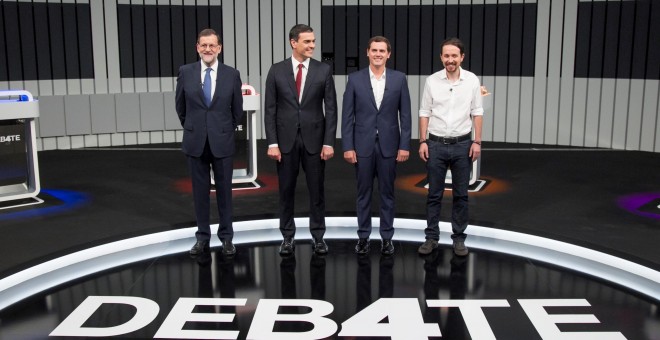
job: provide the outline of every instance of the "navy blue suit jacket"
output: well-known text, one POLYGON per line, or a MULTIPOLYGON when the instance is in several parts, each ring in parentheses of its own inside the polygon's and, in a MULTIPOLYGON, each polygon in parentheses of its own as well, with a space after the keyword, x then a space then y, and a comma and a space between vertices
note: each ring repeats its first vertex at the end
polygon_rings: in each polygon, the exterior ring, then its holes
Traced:
POLYGON ((243 115, 243 101, 241 89, 242 84, 239 72, 235 69, 218 62, 217 76, 215 90, 210 106, 205 104, 201 80, 201 61, 180 66, 176 86, 175 103, 178 116, 184 129, 182 149, 185 154, 194 157, 198 157, 202 154, 207 138, 214 157, 221 158, 234 155, 235 150, 235 136, 234 132, 243 115))
POLYGON ((344 151, 355 150, 358 157, 367 157, 372 155, 378 134, 378 142, 384 157, 392 157, 397 155, 398 150, 404 150, 409 151, 411 134, 411 105, 409 91, 405 74, 391 69, 386 69, 386 84, 380 109, 377 108, 371 84, 368 67, 349 75, 346 89, 343 98, 342 123, 342 143, 344 151))

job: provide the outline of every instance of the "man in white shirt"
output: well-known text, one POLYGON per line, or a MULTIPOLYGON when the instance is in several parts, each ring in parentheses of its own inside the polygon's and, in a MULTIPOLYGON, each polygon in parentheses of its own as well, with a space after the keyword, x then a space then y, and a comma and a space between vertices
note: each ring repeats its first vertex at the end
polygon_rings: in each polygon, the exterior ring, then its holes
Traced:
POLYGON ((472 73, 459 67, 465 56, 463 43, 458 38, 451 38, 444 41, 441 46, 441 59, 444 69, 431 75, 426 82, 420 106, 419 119, 420 142, 419 155, 427 164, 427 176, 429 183, 429 190, 427 200, 427 226, 425 230, 426 240, 418 249, 419 254, 429 254, 438 246, 440 213, 446 174, 449 168, 452 173, 452 192, 453 198, 451 223, 453 232, 452 236, 454 253, 459 256, 465 256, 469 253, 465 243, 466 236, 465 231, 468 221, 468 188, 472 162, 480 156, 483 109, 479 79, 472 73), (474 129, 474 141, 471 134, 474 129))

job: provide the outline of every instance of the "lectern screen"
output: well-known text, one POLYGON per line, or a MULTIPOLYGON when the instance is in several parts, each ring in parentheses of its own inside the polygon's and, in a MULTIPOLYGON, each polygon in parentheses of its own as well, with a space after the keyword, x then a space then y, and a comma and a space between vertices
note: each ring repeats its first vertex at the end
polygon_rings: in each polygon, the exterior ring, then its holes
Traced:
POLYGON ((27 147, 26 122, 21 119, 10 120, 0 120, 0 189, 5 186, 21 184, 27 185, 28 181, 28 168, 27 147))

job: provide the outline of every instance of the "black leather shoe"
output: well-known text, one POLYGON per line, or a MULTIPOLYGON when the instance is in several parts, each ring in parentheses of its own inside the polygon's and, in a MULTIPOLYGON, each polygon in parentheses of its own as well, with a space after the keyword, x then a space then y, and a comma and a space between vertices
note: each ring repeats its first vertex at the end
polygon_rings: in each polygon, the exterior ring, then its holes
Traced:
POLYGON ((367 238, 360 238, 357 243, 355 247, 355 252, 358 254, 365 254, 369 253, 370 249, 370 240, 367 238))
POLYGON ((279 249, 279 254, 282 255, 290 255, 294 253, 295 247, 295 243, 294 238, 290 237, 288 238, 284 238, 284 239, 279 249))
POLYGON ((222 241, 222 247, 223 245, 222 253, 225 255, 233 255, 236 253, 236 249, 231 240, 226 240, 222 241))
POLYGON ((394 246, 391 239, 384 239, 382 242, 381 253, 384 255, 390 255, 394 254, 394 246))
POLYGON ((192 256, 196 256, 209 251, 209 243, 208 239, 203 241, 197 241, 194 246, 190 249, 189 254, 192 256))
POLYGON ((324 240, 322 238, 320 239, 315 239, 314 241, 313 248, 315 253, 319 255, 323 255, 328 253, 328 247, 324 240))

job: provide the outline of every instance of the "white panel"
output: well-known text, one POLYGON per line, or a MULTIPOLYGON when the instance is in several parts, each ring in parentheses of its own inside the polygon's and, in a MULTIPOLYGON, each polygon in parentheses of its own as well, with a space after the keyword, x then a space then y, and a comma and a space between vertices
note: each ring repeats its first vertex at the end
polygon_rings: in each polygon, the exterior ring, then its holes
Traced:
POLYGON ((163 92, 169 92, 174 91, 175 87, 176 79, 176 77, 162 77, 164 78, 159 78, 160 80, 160 90, 163 92))
POLYGON ((31 80, 27 81, 24 81, 24 86, 21 90, 25 90, 37 97, 41 95, 39 92, 39 82, 35 80, 31 80))
POLYGON ((146 144, 150 144, 150 132, 138 132, 137 135, 137 144, 141 144, 139 145, 146 144))
MULTIPOLYGON (((303 22, 299 22, 296 17, 296 1, 284 0, 283 9, 284 7, 283 18, 283 24, 284 22, 283 28, 285 33, 287 37, 286 41, 288 47, 288 34, 290 30, 293 26, 303 22)), ((319 35, 320 28, 312 28, 315 29, 315 35, 319 35)))
MULTIPOLYGON (((41 80, 37 83, 39 83, 39 96, 49 96, 53 95, 53 81, 51 80, 41 80)), ((0 89, 3 89, 2 88, 0 84, 0 89)), ((2 83, 3 82, 0 82, 1 85, 2 83)))
POLYGON ((39 137, 47 137, 62 136, 66 134, 64 103, 64 96, 44 96, 39 99, 40 118, 37 118, 39 125, 39 137))
POLYGON ((571 136, 571 145, 576 146, 584 146, 584 135, 586 115, 588 81, 586 78, 576 78, 574 81, 573 106, 572 111, 571 136))
POLYGON ((124 138, 124 134, 122 133, 111 134, 111 144, 114 146, 118 146, 125 145, 124 138))
POLYGON ((105 13, 105 45, 106 43, 105 51, 107 60, 108 92, 111 93, 118 93, 122 92, 122 84, 120 80, 119 44, 118 39, 117 7, 117 3, 113 0, 103 1, 105 13))
POLYGON ((48 150, 56 150, 57 148, 57 138, 56 138, 50 137, 52 138, 41 138, 42 148, 41 150, 45 151, 48 150))
POLYGON ((247 26, 247 12, 246 1, 236 1, 234 10, 235 12, 234 20, 235 34, 235 53, 236 58, 234 67, 238 69, 242 75, 248 75, 248 35, 246 30, 247 26))
POLYGON ((117 131, 119 132, 140 131, 140 103, 138 94, 130 93, 115 95, 115 100, 117 123, 117 131))
POLYGON ((161 86, 160 88, 161 79, 159 78, 149 77, 151 78, 147 78, 147 92, 161 92, 161 86))
POLYGON ((236 41, 234 41, 235 28, 234 17, 234 0, 223 0, 222 3, 223 46, 223 51, 224 63, 233 67, 236 65, 236 41))
POLYGON ((7 90, 11 87, 9 87, 9 83, 6 81, 0 81, 0 90, 7 90))
POLYGON ((70 137, 71 143, 71 149, 75 149, 84 148, 85 146, 85 140, 84 136, 72 136, 70 137))
MULTIPOLYGON (((534 85, 534 78, 530 77, 524 77, 521 79, 520 100, 519 132, 518 141, 520 143, 531 143, 532 120, 532 116, 534 85)), ((569 129, 570 127, 570 121, 569 123, 569 129)))
POLYGON ((99 146, 98 137, 95 135, 87 135, 85 136, 84 137, 84 147, 97 147, 99 146))
POLYGON ((493 122, 492 137, 491 141, 505 141, 505 132, 507 117, 507 99, 508 81, 508 77, 496 76, 495 79, 493 98, 493 114, 492 118, 493 122))
POLYGON ((570 145, 571 133, 571 115, 573 103, 573 80, 575 53, 575 40, 577 25, 577 0, 568 0, 565 5, 564 14, 563 40, 562 57, 562 65, 560 85, 560 97, 558 117, 558 135, 557 144, 564 145, 570 145))
POLYGON ((165 120, 164 115, 165 110, 164 108, 163 93, 143 93, 139 95, 140 101, 140 131, 161 131, 165 128, 164 125, 165 120))
POLYGON ((66 80, 56 79, 58 80, 53 80, 53 86, 54 90, 53 94, 56 95, 66 95, 66 80))
MULTIPOLYGON (((9 81, 9 89, 23 89, 25 88, 24 83, 22 80, 20 81, 9 81)), ((65 89, 64 89, 65 91, 67 90, 65 89)))
POLYGON ((341 119, 342 115, 343 97, 346 88, 347 76, 341 75, 335 75, 334 78, 335 85, 337 96, 337 101, 338 113, 336 137, 341 139, 341 119))
POLYGON ((107 147, 112 146, 111 134, 100 134, 98 136, 97 134, 98 140, 98 146, 101 147, 107 147))
POLYGON ((134 79, 132 78, 122 78, 120 82, 121 82, 121 92, 124 93, 132 93, 136 92, 135 89, 134 79))
POLYGON ((74 95, 81 94, 81 87, 80 80, 78 79, 68 79, 67 81, 66 79, 67 93, 69 95, 74 95))
MULTIPOLYGON (((296 10, 297 16, 297 22, 300 23, 307 24, 314 28, 315 27, 311 25, 309 18, 309 0, 297 0, 297 6, 296 10)), ((319 30, 320 30, 320 26, 314 29, 319 30)))
POLYGON ((419 105, 420 101, 417 99, 419 94, 423 88, 424 84, 419 78, 424 78, 424 82, 427 77, 422 77, 415 75, 413 76, 408 76, 407 78, 410 96, 411 102, 411 139, 417 139, 419 135, 419 123, 418 119, 419 105))
POLYGON ((545 135, 544 144, 557 144, 558 125, 559 105, 562 46, 562 42, 563 8, 564 0, 553 0, 551 8, 550 36, 549 40, 548 67, 548 79, 546 93, 547 97, 545 119, 545 135))
POLYGON ((94 94, 95 92, 95 87, 94 80, 92 79, 82 79, 80 80, 81 86, 81 93, 84 94, 94 94))
MULTIPOLYGON (((256 117, 255 118, 256 122, 255 133, 255 137, 258 139, 265 138, 265 134, 262 134, 263 110, 263 101, 260 106, 262 106, 260 110, 255 112, 256 117)), ((261 94, 261 98, 263 99, 263 97, 261 85, 261 81, 262 77, 253 75, 243 81, 253 86, 257 92, 261 94)), ((265 79, 265 75, 263 78, 265 79)))
POLYGON ((66 127, 66 135, 82 135, 91 133, 91 119, 90 100, 88 95, 77 95, 64 96, 65 121, 66 127))
POLYGON ((273 60, 273 64, 290 56, 290 46, 288 42, 288 33, 291 27, 285 28, 284 17, 285 17, 284 8, 284 0, 272 0, 272 38, 273 60))
POLYGON ((260 62, 261 50, 259 38, 260 26, 264 24, 259 19, 259 4, 258 0, 247 0, 247 27, 248 45, 246 51, 245 49, 247 64, 250 69, 241 70, 241 79, 245 82, 249 75, 260 75, 260 62))
POLYGON ((483 76, 481 80, 481 84, 487 88, 491 92, 490 99, 490 107, 484 107, 484 119, 482 127, 482 140, 493 141, 493 129, 494 121, 495 117, 493 104, 495 89, 495 76, 483 76))
POLYGON ((183 130, 177 130, 179 131, 175 131, 176 135, 176 142, 181 142, 183 137, 183 130))
POLYGON ((114 94, 102 94, 98 95, 92 95, 90 98, 92 133, 112 133, 116 132, 116 115, 114 94))
POLYGON ((614 127, 612 137, 612 149, 625 149, 626 145, 626 128, 628 116, 628 104, 631 82, 629 79, 617 79, 616 84, 614 107, 614 116, 613 125, 614 127))
POLYGON ((653 141, 660 139, 657 129, 660 118, 658 111, 658 104, 659 84, 659 80, 646 80, 645 82, 642 121, 641 139, 640 150, 645 151, 654 151, 655 146, 653 141))
POLYGON ((629 107, 627 125, 627 135, 625 149, 628 150, 639 150, 640 146, 640 140, 642 117, 642 107, 644 91, 644 80, 638 79, 633 79, 631 82, 629 102, 629 107))
POLYGON ((135 90, 135 92, 140 93, 147 92, 148 90, 147 83, 147 79, 145 78, 134 78, 135 90))
POLYGON ((321 54, 323 42, 321 38, 321 2, 317 0, 315 1, 311 1, 309 5, 309 9, 310 13, 309 22, 310 26, 314 28, 318 32, 318 36, 316 37, 317 41, 316 47, 314 51, 313 57, 318 60, 321 60, 322 54, 321 54))
POLYGON ((165 130, 171 130, 182 129, 181 124, 175 109, 175 92, 167 92, 163 94, 163 101, 165 125, 165 130))
POLYGON ((128 133, 124 133, 124 145, 136 145, 138 142, 137 133, 135 132, 126 132, 128 133))
POLYGON ((508 82, 506 114, 506 130, 505 141, 514 143, 518 141, 519 121, 520 111, 520 95, 521 77, 509 77, 508 82))
POLYGON ((104 5, 102 1, 92 1, 90 5, 91 25, 94 73, 94 85, 95 93, 107 93, 108 91, 107 75, 105 30, 104 5))
POLYGON ((613 125, 612 125, 614 113, 614 104, 616 81, 615 79, 603 79, 602 81, 600 115, 599 117, 598 140, 598 147, 606 148, 610 148, 612 144, 612 131, 613 125))
POLYGON ((593 147, 597 146, 598 129, 599 125, 598 123, 599 119, 601 99, 601 87, 602 79, 588 79, 586 115, 584 146, 589 147, 593 147))
POLYGON ((149 133, 149 143, 152 144, 162 144, 163 142, 163 131, 153 131, 149 133))
POLYGON ((547 78, 546 78, 548 47, 548 36, 546 33, 550 28, 550 1, 543 1, 537 4, 537 18, 535 58, 534 89, 532 119, 532 143, 541 144, 544 142, 545 124, 546 93, 546 86, 547 78))
POLYGON ((176 142, 176 132, 174 131, 164 131, 163 134, 163 142, 166 143, 172 143, 176 142))
POLYGON ((67 136, 63 137, 57 137, 57 149, 60 150, 67 150, 72 148, 71 144, 71 138, 67 136))

